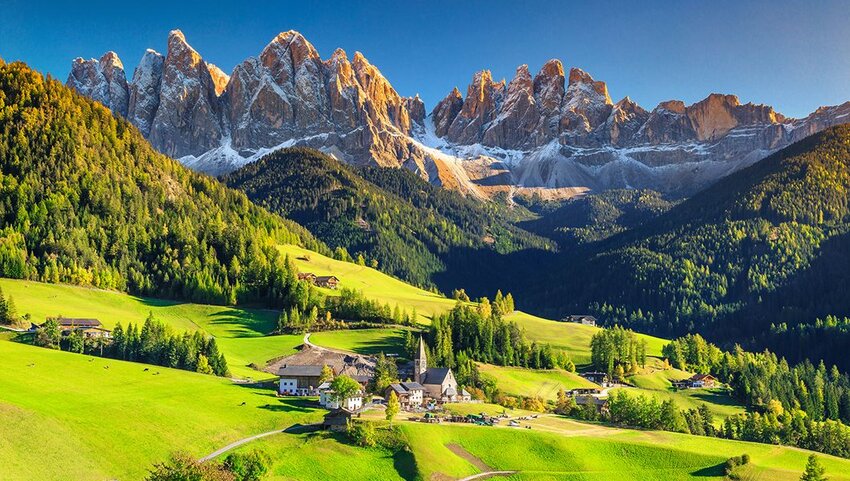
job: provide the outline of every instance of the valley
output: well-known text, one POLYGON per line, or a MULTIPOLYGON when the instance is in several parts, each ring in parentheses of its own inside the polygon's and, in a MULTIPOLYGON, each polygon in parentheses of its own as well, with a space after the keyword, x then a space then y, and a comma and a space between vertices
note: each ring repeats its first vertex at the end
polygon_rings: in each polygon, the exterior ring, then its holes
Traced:
MULTIPOLYGON (((246 24, 253 3, 233 8, 155 8, 159 23, 117 4, 110 19, 84 5, 63 11, 73 35, 45 9, 37 23, 0 18, 1 54, 26 61, 0 59, 0 480, 67 481, 585 480, 850 481, 850 228, 850 102, 838 87, 812 87, 809 71, 826 61, 840 73, 842 56, 812 46, 828 36, 830 18, 847 18, 832 4, 807 7, 827 15, 791 24, 733 6, 664 6, 664 10, 687 10, 702 20, 656 23, 649 4, 621 18, 624 7, 606 8, 605 29, 564 21, 542 4, 516 12, 514 35, 494 35, 506 5, 475 8, 416 5, 436 18, 396 14, 409 6, 367 4, 316 6, 299 19, 300 4, 269 7, 246 24), (759 25, 744 41, 726 37, 741 17, 759 25), (111 48, 93 59, 75 58, 58 77, 54 58, 111 48), (565 55, 612 80, 611 85, 551 55, 565 55), (118 54, 144 53, 131 73, 118 54), (779 50, 808 77, 787 72, 779 50), (635 25, 654 26, 665 47, 635 25), (740 83, 742 96, 712 93, 740 83), (442 48, 439 63, 425 59, 433 45, 442 48), (188 16, 184 31, 163 25, 188 16), (162 53, 146 46, 156 36, 164 41, 162 53), (611 59, 581 52, 588 44, 611 59), (776 91, 800 103, 776 103, 776 91), (49 41, 55 31, 65 35, 62 46, 49 41), (764 36, 772 43, 749 57, 764 36), (719 24, 708 13, 729 10, 719 24), (610 48, 623 31, 632 35, 610 48)), ((575 4, 575 18, 597 6, 575 4)))

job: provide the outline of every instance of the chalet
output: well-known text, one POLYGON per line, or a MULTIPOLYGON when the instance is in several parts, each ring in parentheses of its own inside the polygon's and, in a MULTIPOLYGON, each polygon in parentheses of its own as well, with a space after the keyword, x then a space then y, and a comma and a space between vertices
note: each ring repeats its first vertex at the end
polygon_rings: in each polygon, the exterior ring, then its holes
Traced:
POLYGON ((567 395, 573 397, 584 395, 602 395, 602 388, 577 388, 571 390, 567 392, 567 395))
POLYGON ((715 387, 718 383, 717 379, 709 374, 696 374, 687 379, 672 382, 673 386, 679 389, 688 389, 711 388, 715 387))
POLYGON ((316 277, 317 277, 315 274, 311 273, 299 273, 298 275, 298 279, 301 280, 305 280, 311 283, 315 283, 316 277))
POLYGON ((315 277, 314 284, 318 287, 333 289, 337 289, 340 281, 336 276, 330 275, 332 276, 319 276, 315 277))
POLYGON ((342 400, 335 399, 335 392, 332 390, 329 382, 324 382, 317 388, 320 397, 319 404, 324 407, 331 410, 342 408, 352 412, 355 412, 361 409, 363 405, 363 392, 359 391, 354 395, 342 400))
POLYGON ((93 327, 91 328, 82 328, 78 329, 79 332, 80 330, 85 338, 98 338, 111 339, 111 331, 100 327, 93 327))
POLYGON ((343 408, 339 408, 331 411, 324 416, 322 427, 324 429, 334 431, 345 431, 349 423, 354 416, 353 412, 343 408))
POLYGON ((590 405, 594 407, 596 411, 600 413, 607 412, 609 407, 607 396, 595 395, 581 395, 573 397, 578 406, 585 406, 590 405))
POLYGON ((609 380, 607 373, 603 372, 586 372, 580 374, 582 378, 599 385, 605 385, 609 380))
POLYGON ((91 318, 77 318, 55 317, 49 317, 46 319, 56 321, 60 328, 61 329, 91 328, 103 326, 99 320, 91 318))
MULTIPOLYGON (((48 317, 47 321, 56 321, 61 335, 66 336, 78 331, 82 333, 85 338, 102 338, 107 339, 111 338, 111 331, 104 328, 99 320, 91 318, 77 318, 55 317, 48 317)), ((39 327, 33 324, 30 330, 34 330, 39 327)))
POLYGON ((280 377, 279 386, 279 393, 285 395, 310 396, 314 396, 319 394, 318 387, 321 383, 319 382, 323 369, 323 365, 288 365, 284 364, 277 372, 280 377))
POLYGON ((407 409, 420 407, 424 400, 425 387, 417 382, 405 382, 392 384, 385 390, 385 398, 389 399, 390 393, 395 392, 399 400, 401 407, 407 409))
POLYGON ((596 327, 597 320, 594 316, 588 315, 571 315, 562 319, 562 322, 568 322, 591 326, 596 327))
POLYGON ((424 395, 438 402, 467 402, 471 400, 471 395, 464 389, 458 390, 458 384, 450 368, 427 368, 427 357, 424 342, 420 336, 419 350, 414 360, 414 381, 419 384, 424 388, 424 395))

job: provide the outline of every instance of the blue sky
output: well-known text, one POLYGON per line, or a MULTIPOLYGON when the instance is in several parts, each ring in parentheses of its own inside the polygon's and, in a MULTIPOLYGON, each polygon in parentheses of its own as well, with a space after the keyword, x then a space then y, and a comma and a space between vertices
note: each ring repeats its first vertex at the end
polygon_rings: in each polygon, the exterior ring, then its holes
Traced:
POLYGON ((803 116, 821 105, 833 105, 850 99, 850 2, 826 1, 535 2, 496 1, 482 2, 404 1, 374 2, 252 2, 155 2, 62 2, 3 0, 0 10, 0 58, 20 61, 65 80, 72 57, 98 57, 107 50, 116 50, 130 75, 147 47, 164 52, 168 30, 181 28, 190 43, 209 61, 229 72, 241 59, 257 55, 278 32, 293 29, 301 31, 326 58, 339 46, 352 55, 357 49, 382 71, 402 96, 420 93, 429 109, 455 85, 464 92, 474 71, 489 68, 496 78, 512 77, 517 66, 526 63, 534 74, 548 58, 560 58, 566 67, 577 66, 606 82, 615 101, 627 95, 649 110, 662 100, 681 99, 690 104, 713 92, 738 94, 743 102, 768 103, 787 115, 803 116))

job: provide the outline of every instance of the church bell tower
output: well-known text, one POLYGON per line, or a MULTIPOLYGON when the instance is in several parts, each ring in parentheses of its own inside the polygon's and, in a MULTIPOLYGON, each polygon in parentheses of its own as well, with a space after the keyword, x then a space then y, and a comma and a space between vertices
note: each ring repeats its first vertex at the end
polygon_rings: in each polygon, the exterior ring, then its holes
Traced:
POLYGON ((420 336, 418 352, 417 353, 414 360, 414 381, 421 384, 425 381, 425 374, 427 370, 427 356, 424 342, 421 336, 420 336))

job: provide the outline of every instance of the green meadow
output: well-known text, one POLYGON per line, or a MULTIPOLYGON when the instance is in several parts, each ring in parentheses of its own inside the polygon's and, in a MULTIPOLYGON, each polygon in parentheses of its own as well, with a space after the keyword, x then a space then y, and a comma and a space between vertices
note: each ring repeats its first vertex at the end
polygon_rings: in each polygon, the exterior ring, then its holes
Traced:
POLYGON ((403 357, 405 356, 404 348, 405 330, 400 328, 391 328, 387 329, 359 329, 319 332, 311 334, 310 342, 316 345, 333 349, 361 354, 393 354, 403 357))
MULTIPOLYGON (((270 389, 235 384, 225 379, 193 373, 38 348, 0 340, 0 460, 5 480, 113 479, 132 480, 143 478, 151 464, 180 449, 198 458, 245 436, 319 421, 322 412, 303 399, 277 398, 270 389)), ((410 445, 410 453, 393 453, 380 448, 359 448, 336 434, 278 434, 245 445, 239 449, 262 448, 274 457, 272 480, 323 480, 343 471, 349 479, 445 479, 477 474, 481 463, 492 469, 520 471, 514 479, 659 479, 722 479, 720 467, 727 457, 748 453, 753 458, 751 470, 763 479, 797 480, 808 453, 797 449, 651 431, 625 430, 577 422, 551 415, 523 422, 533 429, 463 425, 428 425, 397 420, 410 445)), ((850 481, 850 461, 821 455, 832 481, 850 481)), ((468 412, 500 410, 490 405, 466 405, 468 412)))
MULTIPOLYGON (((519 471, 509 479, 537 480, 596 480, 603 481, 724 479, 723 463, 730 457, 748 453, 752 459, 751 472, 758 474, 754 479, 785 481, 797 481, 804 468, 808 452, 790 448, 662 432, 625 430, 580 423, 553 416, 548 416, 526 422, 533 429, 460 425, 432 425, 406 422, 402 424, 410 443, 422 479, 447 479, 472 475, 479 471, 466 456, 457 455, 457 446, 491 469, 519 471)), ((850 481, 850 461, 825 455, 820 457, 832 481, 850 481)))
POLYGON ((237 385, 226 379, 189 372, 45 349, 6 341, 0 341, 0 461, 4 479, 14 480, 87 479, 141 479, 152 463, 162 460, 176 449, 200 457, 245 436, 319 420, 322 414, 299 399, 278 399, 270 389, 237 385))
POLYGON ((290 354, 301 344, 302 336, 265 336, 275 328, 278 312, 271 310, 198 304, 132 296, 123 293, 58 284, 48 284, 30 281, 10 279, 0 279, 0 284, 5 295, 14 299, 19 315, 30 314, 32 322, 40 323, 50 316, 97 318, 108 328, 113 328, 118 321, 125 326, 131 322, 141 325, 151 312, 155 319, 162 321, 178 331, 200 331, 216 338, 234 376, 261 378, 267 376, 248 367, 252 363, 261 366, 271 359, 290 354))
MULTIPOLYGON (((670 381, 685 379, 693 374, 676 369, 660 369, 661 363, 656 360, 645 370, 650 371, 627 377, 629 382, 636 388, 626 388, 626 392, 632 395, 644 394, 662 401, 672 398, 680 409, 695 409, 705 403, 715 418, 715 424, 720 425, 726 417, 744 412, 745 408, 732 398, 725 388, 675 390, 670 381)), ((612 393, 617 392, 616 388, 612 393)))
POLYGON ((562 370, 555 369, 549 370, 535 370, 513 367, 506 367, 480 363, 478 366, 481 373, 492 376, 501 390, 508 394, 528 396, 537 396, 544 400, 555 400, 560 389, 567 391, 572 389, 586 387, 599 387, 576 374, 562 370))

